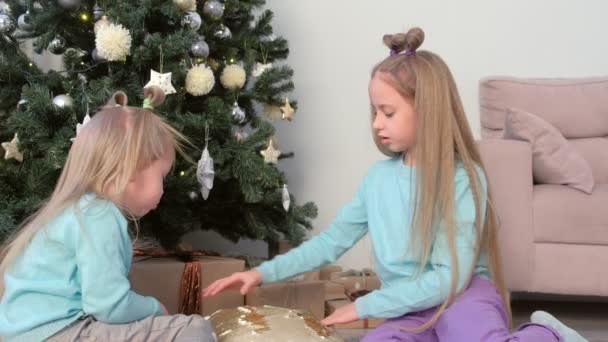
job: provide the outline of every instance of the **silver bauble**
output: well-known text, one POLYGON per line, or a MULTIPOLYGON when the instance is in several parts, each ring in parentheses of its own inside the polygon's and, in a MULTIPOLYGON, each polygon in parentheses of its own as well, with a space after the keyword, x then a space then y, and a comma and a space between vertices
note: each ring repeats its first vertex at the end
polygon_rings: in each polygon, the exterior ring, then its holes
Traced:
POLYGON ((63 8, 67 10, 73 10, 78 8, 81 4, 81 0, 57 0, 58 5, 63 8))
POLYGON ((245 121, 246 115, 245 111, 235 102, 233 106, 231 114, 233 119, 236 123, 241 124, 245 121))
POLYGON ((198 13, 196 12, 188 12, 184 17, 182 20, 182 25, 185 26, 189 27, 194 30, 196 31, 197 30, 201 27, 202 23, 202 19, 198 13))
POLYGON ((17 21, 18 25, 18 28, 22 31, 27 32, 32 31, 33 27, 31 23, 31 16, 29 12, 29 11, 25 13, 20 15, 17 21))
POLYGON ((66 42, 64 38, 60 36, 57 36, 49 43, 48 48, 49 51, 54 54, 59 55, 65 52, 66 48, 66 42))
POLYGON ((195 200, 199 197, 197 192, 191 191, 188 195, 191 200, 195 200))
POLYGON ((223 16, 224 10, 224 4, 216 0, 210 0, 205 2, 203 9, 203 13, 212 18, 213 19, 218 20, 223 16))
POLYGON ((203 40, 199 40, 192 44, 190 51, 193 57, 196 57, 207 58, 209 54, 209 47, 207 43, 203 40))
POLYGON ((223 25, 221 25, 221 27, 216 31, 214 35, 219 38, 225 39, 233 37, 232 36, 232 34, 230 30, 227 26, 223 25))
POLYGON ((104 9, 102 8, 97 4, 95 4, 93 10, 94 21, 96 21, 102 18, 102 17, 105 13, 104 9))
POLYGON ((69 95, 63 94, 62 95, 58 95, 54 97, 52 101, 53 105, 59 108, 64 108, 71 107, 73 104, 73 99, 69 95))
POLYGON ((0 34, 9 35, 13 33, 14 32, 16 28, 16 24, 13 18, 9 15, 5 13, 0 13, 0 34))
POLYGON ((99 62, 106 61, 106 59, 99 55, 99 54, 96 48, 91 52, 91 56, 94 61, 99 62))

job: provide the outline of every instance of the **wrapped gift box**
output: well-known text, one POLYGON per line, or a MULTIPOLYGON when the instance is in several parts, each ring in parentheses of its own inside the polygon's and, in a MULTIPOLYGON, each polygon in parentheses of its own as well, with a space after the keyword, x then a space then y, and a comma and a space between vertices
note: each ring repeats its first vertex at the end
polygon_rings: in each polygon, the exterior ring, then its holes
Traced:
POLYGON ((247 295, 245 299, 246 305, 258 307, 265 305, 307 311, 311 313, 315 318, 320 319, 324 318, 325 309, 324 305, 325 299, 325 282, 319 281, 289 281, 289 282, 266 284, 253 288, 247 295))
POLYGON ((341 299, 348 299, 345 288, 344 284, 343 284, 336 282, 326 281, 325 284, 325 301, 341 299))
POLYGON ((320 274, 319 276, 321 281, 322 280, 329 280, 331 279, 331 275, 334 273, 342 272, 342 267, 335 265, 329 265, 324 267, 319 270, 320 274))
MULTIPOLYGON (((357 271, 352 270, 337 272, 331 272, 330 276, 330 280, 326 282, 326 315, 328 316, 341 307, 351 303, 359 296, 380 288, 381 284, 374 272, 366 269, 367 270, 357 271)), ((384 322, 384 319, 365 319, 349 323, 334 325, 338 329, 363 329, 374 328, 384 322)))
POLYGON ((274 307, 270 306, 256 307, 246 306, 233 309, 220 310, 213 314, 209 318, 218 337, 219 342, 283 342, 287 341, 294 342, 343 342, 344 340, 337 335, 334 329, 323 326, 318 320, 309 313, 297 310, 274 307))
MULTIPOLYGON (((180 290, 182 282, 188 280, 183 278, 186 262, 174 257, 155 257, 142 256, 134 257, 129 277, 132 288, 137 294, 152 296, 159 300, 167 309, 170 314, 180 313, 180 290)), ((195 257, 194 262, 200 263, 200 271, 198 275, 199 288, 190 290, 200 301, 200 314, 206 316, 220 309, 235 308, 244 304, 244 297, 237 291, 225 291, 213 297, 201 298, 201 290, 216 280, 244 270, 244 260, 210 256, 195 257)))
POLYGON ((379 288, 381 284, 379 280, 374 272, 370 270, 366 270, 360 271, 349 270, 347 271, 331 273, 330 280, 332 282, 340 283, 344 285, 346 293, 351 293, 362 290, 372 291, 379 288))

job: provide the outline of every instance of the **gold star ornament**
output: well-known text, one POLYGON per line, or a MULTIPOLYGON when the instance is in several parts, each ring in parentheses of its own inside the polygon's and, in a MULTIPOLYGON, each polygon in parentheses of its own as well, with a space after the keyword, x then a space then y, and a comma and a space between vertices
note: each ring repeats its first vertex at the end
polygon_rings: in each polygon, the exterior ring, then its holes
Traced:
POLYGON ((280 109, 282 113, 282 119, 290 121, 292 121, 293 117, 293 115, 295 111, 291 106, 289 102, 288 98, 285 98, 285 103, 284 105, 280 107, 280 109))
POLYGON ((275 148, 274 145, 272 138, 271 140, 270 138, 269 143, 267 149, 260 151, 260 152, 264 158, 265 163, 269 163, 276 164, 278 163, 278 157, 280 156, 281 152, 281 151, 275 148))
POLYGON ((160 73, 154 70, 151 70, 150 81, 146 84, 144 88, 151 86, 156 86, 162 89, 166 95, 177 93, 171 82, 171 78, 172 74, 171 72, 167 73, 160 73))
POLYGON ((5 151, 5 158, 6 160, 10 159, 14 159, 20 162, 24 161, 23 160, 23 155, 18 149, 18 147, 19 141, 17 133, 15 133, 14 138, 9 142, 3 142, 1 145, 2 147, 5 151))

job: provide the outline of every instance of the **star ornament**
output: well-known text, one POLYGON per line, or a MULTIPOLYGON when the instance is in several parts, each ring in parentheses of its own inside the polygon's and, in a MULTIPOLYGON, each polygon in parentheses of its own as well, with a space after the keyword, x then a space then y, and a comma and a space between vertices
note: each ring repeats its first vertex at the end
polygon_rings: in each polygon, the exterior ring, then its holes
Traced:
POLYGON ((291 106, 288 99, 286 97, 285 102, 285 104, 284 105, 280 107, 280 109, 282 113, 282 119, 290 121, 292 121, 293 117, 293 115, 295 111, 291 106))
POLYGON ((10 159, 14 159, 20 162, 24 161, 23 160, 23 155, 18 149, 18 147, 19 141, 17 133, 15 133, 14 138, 9 142, 3 142, 1 145, 2 147, 5 151, 5 158, 6 160, 10 159))
POLYGON ((269 142, 267 149, 260 151, 260 152, 264 158, 265 163, 269 163, 276 164, 278 163, 278 157, 280 156, 281 152, 281 151, 275 148, 272 139, 269 142))
POLYGON ((151 71, 150 81, 146 84, 144 88, 152 86, 156 86, 162 89, 166 95, 177 93, 171 82, 171 78, 172 74, 171 72, 167 73, 160 73, 152 69, 151 71))

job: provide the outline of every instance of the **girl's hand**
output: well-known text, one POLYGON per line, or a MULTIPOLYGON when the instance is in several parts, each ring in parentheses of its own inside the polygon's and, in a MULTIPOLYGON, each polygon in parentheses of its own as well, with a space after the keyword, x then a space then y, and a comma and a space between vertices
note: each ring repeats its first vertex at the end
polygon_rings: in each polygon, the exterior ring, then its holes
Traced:
POLYGON ((231 289, 240 290, 240 294, 245 295, 253 287, 261 283, 262 281, 262 276, 260 272, 254 269, 244 272, 239 272, 235 273, 230 276, 217 280, 202 291, 203 297, 213 296, 227 289, 231 289))
POLYGON ((338 309, 333 313, 320 322, 327 326, 343 323, 349 323, 358 320, 359 318, 357 314, 354 301, 349 304, 338 309))
POLYGON ((159 301, 163 315, 169 315, 168 311, 165 306, 161 303, 159 301))

